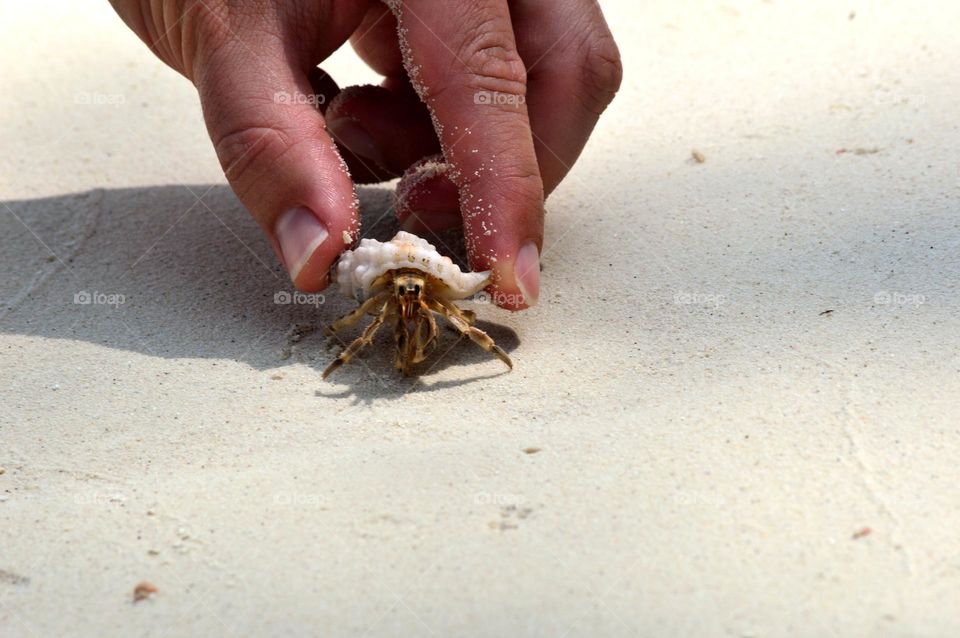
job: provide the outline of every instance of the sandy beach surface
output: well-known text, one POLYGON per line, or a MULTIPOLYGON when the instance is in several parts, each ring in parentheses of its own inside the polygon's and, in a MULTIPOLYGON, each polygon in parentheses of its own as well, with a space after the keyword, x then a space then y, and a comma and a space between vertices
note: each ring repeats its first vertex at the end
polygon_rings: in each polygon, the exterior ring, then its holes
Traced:
MULTIPOLYGON (((0 2, 0 528, 0 636, 955 636, 960 634, 960 346, 960 230, 957 149, 960 144, 960 4, 947 2, 604 1, 625 62, 625 83, 574 170, 549 201, 541 304, 519 315, 475 304, 481 323, 514 358, 513 372, 449 330, 421 378, 396 378, 386 334, 372 352, 324 383, 319 374, 336 352, 316 330, 351 307, 332 290, 305 303, 275 304, 292 287, 264 238, 227 187, 204 129, 194 88, 155 59, 103 2, 0 2), (158 591, 134 604, 133 590, 146 580, 158 591)), ((393 232, 392 184, 360 188, 366 236, 389 237, 393 232)), ((348 52, 324 65, 343 84, 376 81, 348 52)))

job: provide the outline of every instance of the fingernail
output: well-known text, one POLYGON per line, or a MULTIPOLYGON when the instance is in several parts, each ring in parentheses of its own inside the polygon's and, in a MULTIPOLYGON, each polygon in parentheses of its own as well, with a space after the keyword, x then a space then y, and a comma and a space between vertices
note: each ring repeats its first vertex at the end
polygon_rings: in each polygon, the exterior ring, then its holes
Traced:
POLYGON ((298 207, 288 211, 281 215, 276 224, 275 229, 277 240, 280 245, 283 259, 291 278, 295 282, 300 272, 320 245, 328 238, 328 230, 310 210, 304 207, 298 207))
POLYGON ((530 242, 521 247, 517 255, 514 266, 516 280, 525 304, 530 308, 537 303, 539 295, 539 277, 540 273, 539 252, 535 243, 530 242))
POLYGON ((345 116, 328 122, 327 126, 328 130, 337 142, 349 149, 353 154, 364 160, 368 160, 380 168, 385 168, 385 161, 382 153, 371 135, 355 121, 345 116))

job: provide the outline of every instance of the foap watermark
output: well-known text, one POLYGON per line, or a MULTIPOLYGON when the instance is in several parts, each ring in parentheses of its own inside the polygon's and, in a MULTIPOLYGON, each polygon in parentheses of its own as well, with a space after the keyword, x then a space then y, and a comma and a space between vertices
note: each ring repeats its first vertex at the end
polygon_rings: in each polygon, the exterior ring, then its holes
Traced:
POLYGON ((273 504, 294 507, 308 507, 319 508, 323 506, 324 502, 320 494, 313 493, 291 492, 276 492, 273 497, 273 504))
POLYGON ((897 292, 883 291, 879 291, 874 294, 874 304, 879 305, 902 306, 912 306, 916 308, 926 303, 926 299, 924 295, 920 294, 908 294, 897 292))
POLYGON ((679 490, 674 492, 672 500, 674 504, 683 506, 702 507, 700 506, 719 508, 725 506, 726 500, 723 496, 703 491, 679 490))
POLYGON ((88 492, 75 494, 73 500, 75 504, 83 506, 92 506, 101 507, 108 506, 112 504, 123 504, 128 500, 126 495, 118 492, 114 493, 88 492))
POLYGON ((106 305, 116 308, 125 303, 125 296, 120 293, 108 293, 96 291, 91 292, 83 290, 75 293, 73 299, 73 303, 79 305, 106 305))
POLYGON ((478 505, 487 505, 491 504, 501 506, 520 506, 525 502, 525 498, 521 495, 508 493, 499 493, 479 492, 474 495, 474 503, 478 505))
POLYGON ((82 105, 107 106, 112 106, 116 107, 126 103, 125 95, 118 93, 80 92, 79 92, 74 95, 74 103, 82 105))
POLYGON ((724 295, 711 293, 679 291, 674 295, 673 300, 676 305, 697 305, 710 306, 717 308, 728 301, 724 295))
POLYGON ((325 296, 321 293, 305 293, 298 291, 277 291, 274 295, 274 303, 278 305, 308 305, 318 307, 325 303, 325 296))
POLYGON ((301 105, 309 105, 318 108, 326 103, 326 96, 322 94, 309 94, 295 91, 295 92, 280 91, 273 94, 273 101, 278 104, 301 105))
POLYGON ((525 96, 516 94, 507 93, 503 93, 495 91, 477 91, 474 95, 474 103, 480 105, 502 105, 518 107, 525 103, 525 96))
POLYGON ((464 300, 466 301, 481 304, 492 304, 511 307, 521 306, 526 304, 524 296, 520 293, 505 293, 500 291, 496 291, 492 293, 485 291, 481 291, 464 300))

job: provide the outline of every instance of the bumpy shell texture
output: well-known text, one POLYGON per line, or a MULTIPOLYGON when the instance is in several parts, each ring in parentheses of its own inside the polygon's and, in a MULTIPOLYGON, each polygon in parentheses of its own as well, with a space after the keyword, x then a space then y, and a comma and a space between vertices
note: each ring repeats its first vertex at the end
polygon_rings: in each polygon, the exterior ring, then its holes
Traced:
POLYGON ((434 246, 424 239, 408 232, 400 231, 388 243, 367 238, 361 240, 357 248, 343 253, 337 266, 336 279, 343 294, 357 300, 364 300, 377 291, 372 289, 374 282, 387 271, 403 268, 416 268, 442 282, 445 286, 433 291, 434 295, 450 300, 464 299, 477 293, 489 283, 490 271, 480 272, 464 272, 448 257, 441 255, 434 246))

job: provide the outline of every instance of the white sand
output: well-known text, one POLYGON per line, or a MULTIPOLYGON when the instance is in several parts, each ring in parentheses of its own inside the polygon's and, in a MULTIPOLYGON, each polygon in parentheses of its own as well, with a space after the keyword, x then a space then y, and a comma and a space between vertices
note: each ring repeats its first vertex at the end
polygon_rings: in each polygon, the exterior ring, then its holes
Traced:
MULTIPOLYGON (((290 289, 268 246, 226 187, 204 131, 192 87, 151 56, 103 2, 3 3, 0 13, 0 235, 3 247, 0 289, 0 636, 352 635, 385 636, 948 636, 960 633, 958 294, 959 4, 940 1, 867 3, 730 1, 707 9, 699 2, 606 2, 628 69, 623 89, 573 173, 550 201, 541 306, 520 315, 479 308, 517 364, 513 372, 448 332, 437 364, 418 382, 393 378, 387 344, 324 384, 319 373, 333 355, 317 332, 294 338, 349 307, 331 294, 320 309, 274 305, 274 294, 290 289), (132 589, 144 579, 160 588, 153 600, 131 604, 132 589), (79 291, 97 292, 120 306, 73 304, 79 291)), ((346 54, 328 67, 343 82, 373 80, 346 54)), ((368 216, 386 212, 390 193, 368 187, 360 196, 368 216)))

